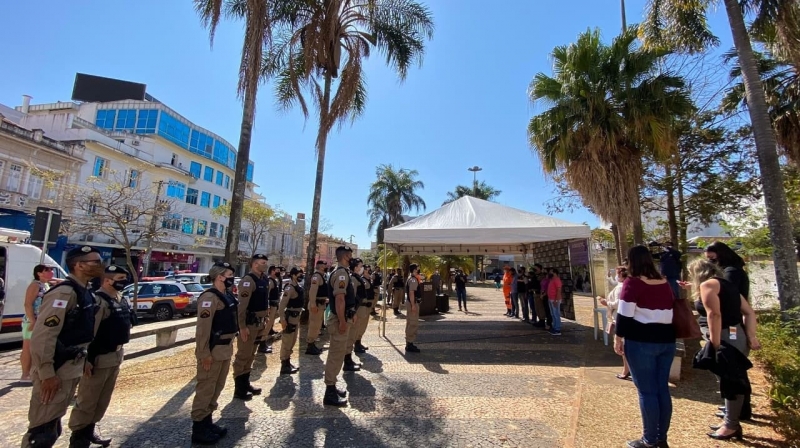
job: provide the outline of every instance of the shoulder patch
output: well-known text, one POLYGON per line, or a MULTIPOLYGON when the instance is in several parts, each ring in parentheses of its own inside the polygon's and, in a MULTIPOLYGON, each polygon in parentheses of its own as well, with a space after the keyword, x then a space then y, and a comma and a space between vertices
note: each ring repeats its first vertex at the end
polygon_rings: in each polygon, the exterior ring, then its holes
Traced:
POLYGON ((206 318, 210 317, 210 313, 211 314, 209 310, 203 310, 199 315, 200 318, 206 318))
POLYGON ((312 277, 311 282, 313 284, 317 284, 318 282, 318 278, 319 277, 316 276, 312 277))
POLYGON ((240 296, 240 297, 244 298, 248 298, 250 295, 250 293, 248 292, 243 292, 239 294, 240 296))
POLYGON ((212 301, 203 301, 201 305, 202 308, 210 308, 212 304, 212 301))
POLYGON ((346 283, 344 281, 340 281, 338 285, 338 288, 342 289, 346 288, 346 283))
POLYGON ((289 290, 293 289, 291 285, 292 284, 288 284, 284 287, 284 291, 291 291, 289 290))
POLYGON ((341 274, 338 278, 338 280, 342 281, 346 280, 346 276, 342 275, 341 274))
POLYGON ((248 281, 242 283, 242 287, 248 287, 252 284, 248 281))
POLYGON ((55 308, 66 308, 67 304, 67 301, 65 300, 58 300, 58 299, 54 301, 53 306, 55 308))
POLYGON ((50 316, 44 321, 44 325, 48 327, 54 327, 58 326, 61 322, 60 318, 57 316, 50 316))

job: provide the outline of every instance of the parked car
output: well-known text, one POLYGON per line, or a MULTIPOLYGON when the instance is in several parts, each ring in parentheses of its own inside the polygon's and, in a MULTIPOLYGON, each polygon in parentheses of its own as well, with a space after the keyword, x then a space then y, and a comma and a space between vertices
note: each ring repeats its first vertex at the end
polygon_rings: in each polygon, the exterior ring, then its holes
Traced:
POLYGON ((207 283, 211 283, 207 273, 182 273, 178 274, 174 274, 171 279, 176 281, 183 282, 194 282, 202 284, 207 283))
MULTIPOLYGON (((195 282, 166 281, 146 282, 139 283, 139 289, 136 314, 153 316, 158 321, 166 321, 172 319, 175 314, 181 314, 186 316, 197 313, 197 299, 204 290, 200 284, 195 282)), ((123 296, 129 303, 133 304, 133 285, 130 285, 123 290, 123 296)))

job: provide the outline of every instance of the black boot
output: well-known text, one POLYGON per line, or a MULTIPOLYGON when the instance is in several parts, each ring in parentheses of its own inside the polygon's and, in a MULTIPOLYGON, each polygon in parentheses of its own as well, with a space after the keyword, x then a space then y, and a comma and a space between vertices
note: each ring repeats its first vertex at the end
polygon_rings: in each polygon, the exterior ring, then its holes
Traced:
POLYGON ((260 353, 262 353, 267 354, 272 353, 272 346, 265 341, 263 341, 259 344, 258 351, 260 353))
POLYGON ((291 364, 290 360, 286 359, 288 360, 282 360, 281 362, 281 366, 280 375, 295 374, 299 371, 299 369, 291 364))
POLYGON ((323 401, 324 405, 336 406, 337 407, 342 407, 347 405, 347 399, 340 396, 339 391, 337 390, 335 385, 328 385, 326 389, 323 401))
POLYGON ((318 355, 322 354, 322 350, 316 346, 314 342, 308 344, 305 354, 312 355, 318 355))
POLYGON ((245 382, 247 386, 247 390, 253 395, 259 395, 263 392, 261 388, 254 387, 250 382, 251 371, 247 373, 242 376, 245 376, 246 380, 245 382))
POLYGON ((393 312, 394 316, 399 316, 403 314, 398 310, 398 309, 394 309, 393 312))
POLYGON ((420 351, 421 350, 412 343, 407 343, 405 349, 406 352, 410 352, 419 353, 420 351))
POLYGON ((251 400, 253 396, 248 389, 247 377, 243 374, 234 378, 235 387, 234 388, 234 398, 242 400, 247 401, 251 400))
POLYGON ((361 367, 361 365, 357 363, 354 362, 352 358, 352 354, 347 354, 345 357, 343 366, 343 370, 346 371, 351 371, 353 372, 360 371, 361 367))
POLYGON ((96 425, 91 423, 86 429, 86 434, 88 435, 89 439, 93 444, 100 445, 103 447, 107 447, 111 444, 112 440, 111 438, 105 439, 101 438, 100 434, 96 429, 96 425))
POLYGON ((228 430, 227 428, 214 424, 212 419, 212 415, 210 413, 203 421, 206 426, 208 427, 211 432, 222 438, 227 434, 228 430))
POLYGON ((201 445, 214 445, 220 440, 221 436, 213 432, 206 419, 199 421, 193 421, 191 441, 194 443, 201 445))
POLYGON ((361 340, 357 340, 355 343, 354 347, 354 351, 357 353, 365 353, 368 349, 368 347, 364 346, 361 342, 361 340))
POLYGON ((345 389, 340 389, 336 388, 337 393, 339 397, 344 398, 347 396, 347 390, 345 389))
POLYGON ((86 427, 72 432, 69 442, 69 448, 90 448, 91 444, 90 435, 89 431, 86 430, 91 428, 90 427, 86 427))

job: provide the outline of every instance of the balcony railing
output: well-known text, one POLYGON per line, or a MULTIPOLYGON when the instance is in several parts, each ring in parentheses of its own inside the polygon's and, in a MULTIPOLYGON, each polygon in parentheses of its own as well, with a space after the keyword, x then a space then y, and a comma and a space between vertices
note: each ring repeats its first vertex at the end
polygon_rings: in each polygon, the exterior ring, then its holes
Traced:
POLYGON ((72 155, 72 146, 57 141, 41 135, 41 131, 31 131, 7 122, 0 122, 0 129, 4 132, 12 134, 16 136, 32 142, 36 144, 42 145, 57 151, 70 155, 72 155))

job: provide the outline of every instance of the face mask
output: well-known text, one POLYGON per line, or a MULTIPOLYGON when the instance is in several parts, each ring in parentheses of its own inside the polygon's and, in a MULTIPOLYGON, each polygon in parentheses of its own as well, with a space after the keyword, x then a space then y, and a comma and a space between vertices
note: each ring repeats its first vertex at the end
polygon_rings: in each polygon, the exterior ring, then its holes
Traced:
POLYGON ((357 267, 355 271, 356 273, 360 275, 363 274, 364 270, 364 268, 362 267, 357 267))
POLYGON ((623 281, 623 279, 622 278, 617 276, 616 279, 616 280, 618 283, 622 283, 623 281))
POLYGON ((302 282, 304 280, 304 276, 299 276, 298 278, 298 282, 302 282))
POLYGON ((709 259, 710 262, 716 265, 718 265, 719 261, 718 259, 709 259))
POLYGON ((234 286, 234 281, 235 281, 233 277, 229 277, 231 278, 225 278, 224 283, 224 284, 226 288, 230 288, 234 286))
POLYGON ((111 284, 112 288, 117 291, 121 291, 127 286, 127 282, 123 281, 116 281, 111 284))

